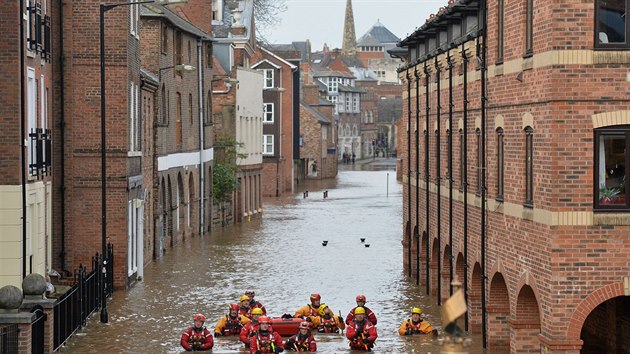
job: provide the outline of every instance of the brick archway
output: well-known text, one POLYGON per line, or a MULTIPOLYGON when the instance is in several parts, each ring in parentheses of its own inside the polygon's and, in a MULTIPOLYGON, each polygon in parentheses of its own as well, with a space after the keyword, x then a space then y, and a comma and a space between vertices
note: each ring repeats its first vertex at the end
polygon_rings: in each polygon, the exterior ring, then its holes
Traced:
MULTIPOLYGON (((426 232, 423 232, 420 245, 419 251, 420 257, 419 256, 420 262, 421 264, 420 269, 422 269, 422 266, 426 264, 427 255, 426 254, 426 246, 429 241, 426 232)), ((426 269, 425 270, 425 275, 421 274, 420 275, 420 283, 425 286, 427 285, 426 283, 426 273, 430 270, 426 269)))
POLYGON ((438 258, 440 257, 439 253, 440 249, 439 244, 437 238, 434 238, 432 244, 431 250, 430 266, 429 264, 430 271, 431 295, 438 296, 438 258))
POLYGON ((450 276, 451 266, 454 267, 454 264, 451 264, 451 256, 450 258, 451 249, 450 245, 446 245, 443 252, 442 257, 442 267, 441 271, 442 281, 442 293, 441 295, 443 300, 446 300, 450 295, 450 286, 451 280, 450 276))
MULTIPOLYGON (((402 243, 404 252, 403 260, 403 264, 405 271, 406 271, 411 268, 411 264, 409 260, 408 253, 412 251, 411 249, 412 245, 411 236, 412 238, 411 230, 411 226, 409 221, 407 221, 405 227, 404 231, 404 235, 402 243)), ((411 277, 413 273, 409 272, 408 271, 408 276, 411 277)))
POLYGON ((540 352, 540 342, 538 338, 541 331, 541 325, 539 304, 533 288, 528 285, 523 285, 520 290, 516 302, 516 310, 514 318, 510 320, 511 330, 511 346, 517 353, 536 353, 540 352))
POLYGON ((588 315, 598 306, 609 299, 625 295, 623 283, 620 282, 607 285, 596 290, 583 300, 581 302, 573 313, 567 329, 566 336, 567 340, 579 340, 583 325, 588 315))
POLYGON ((471 277, 469 279, 468 304, 469 309, 468 313, 469 319, 469 330, 473 333, 481 333, 482 331, 481 297, 481 267, 479 262, 475 262, 473 268, 471 277))
POLYGON ((490 288, 488 297, 487 314, 487 329, 489 334, 488 345, 488 349, 503 350, 510 350, 510 326, 509 322, 510 310, 509 293, 505 279, 502 273, 496 272, 493 276, 490 284, 490 288))

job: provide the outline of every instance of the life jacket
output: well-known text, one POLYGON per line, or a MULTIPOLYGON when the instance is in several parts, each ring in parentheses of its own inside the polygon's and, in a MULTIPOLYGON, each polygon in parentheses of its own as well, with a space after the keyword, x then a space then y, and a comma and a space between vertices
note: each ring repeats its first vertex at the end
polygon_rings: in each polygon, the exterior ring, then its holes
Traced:
POLYGON ((319 309, 320 306, 321 308, 321 303, 319 307, 315 308, 312 304, 308 304, 310 313, 310 316, 320 316, 319 309))
POLYGON ((317 329, 319 333, 339 333, 339 328, 337 324, 336 320, 334 316, 326 315, 321 318, 321 324, 317 329))
POLYGON ((202 346, 205 342, 205 335, 206 327, 199 328, 193 327, 191 327, 191 334, 189 337, 189 344, 190 344, 192 348, 201 348, 202 346))
POLYGON ((248 308, 247 307, 247 311, 243 311, 244 308, 242 307, 240 307, 239 311, 239 315, 241 315, 250 319, 252 318, 251 313, 252 307, 248 308))
POLYGON ((239 335, 241 330, 243 326, 240 319, 240 316, 235 317, 237 318, 232 318, 228 315, 226 315, 227 322, 225 327, 223 330, 223 335, 239 335))
POLYGON ((258 349, 261 353, 266 354, 275 353, 276 346, 274 340, 273 332, 268 331, 264 334, 259 331, 256 335, 256 338, 258 349))
POLYGON ((425 321, 420 321, 416 324, 415 325, 411 319, 408 319, 406 325, 407 330, 411 330, 413 334, 423 334, 427 333, 423 331, 423 322, 425 321))
POLYGON ((359 323, 355 321, 353 327, 356 329, 362 329, 362 335, 357 337, 350 340, 350 345, 351 349, 365 350, 370 351, 374 344, 372 343, 367 344, 363 341, 369 337, 365 335, 369 329, 374 326, 367 320, 363 320, 363 322, 359 323))
POLYGON ((311 335, 309 334, 302 336, 301 334, 297 334, 290 339, 292 339, 292 343, 291 348, 287 348, 287 350, 290 349, 294 350, 297 352, 308 352, 309 350, 311 339, 311 335))

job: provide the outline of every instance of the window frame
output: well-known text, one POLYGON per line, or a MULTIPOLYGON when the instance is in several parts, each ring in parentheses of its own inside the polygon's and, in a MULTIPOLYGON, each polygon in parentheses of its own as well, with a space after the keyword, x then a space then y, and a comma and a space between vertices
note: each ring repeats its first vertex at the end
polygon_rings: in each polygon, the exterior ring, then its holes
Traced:
POLYGON ((274 88, 275 86, 275 76, 274 69, 261 69, 263 73, 263 88, 266 89, 274 88))
POLYGON ((503 64, 504 58, 504 27, 505 11, 504 0, 498 0, 497 5, 497 55, 496 64, 503 64))
POLYGON ((524 54, 524 58, 532 57, 534 52, 533 49, 533 28, 534 23, 533 4, 534 0, 526 0, 525 13, 525 42, 524 40, 525 47, 524 54))
POLYGON ((268 123, 274 123, 275 121, 275 117, 274 112, 275 114, 275 105, 272 101, 268 103, 264 103, 263 106, 263 124, 268 123), (268 107, 272 108, 269 112, 268 107), (270 116, 271 119, 266 119, 270 116))
POLYGON ((533 191, 534 189, 533 172, 533 129, 530 125, 524 128, 525 138, 525 199, 524 206, 526 207, 533 208, 534 204, 534 200, 533 191))
MULTIPOLYGON (((594 41, 594 48, 599 49, 611 49, 609 50, 618 49, 630 49, 630 24, 628 21, 626 15, 626 24, 625 22, 626 29, 625 33, 626 37, 625 39, 625 43, 600 43, 599 38, 599 29, 600 5, 602 0, 595 0, 595 12, 594 31, 593 35, 594 41)), ((630 9, 630 0, 625 0, 626 12, 630 9)))
POLYGON ((623 211, 630 211, 630 199, 628 195, 630 184, 630 125, 618 125, 599 128, 594 130, 594 149, 593 192, 593 210, 599 212, 612 211, 616 212, 623 211), (625 179, 625 186, 626 190, 625 197, 625 204, 600 204, 599 199, 599 190, 600 180, 598 171, 600 162, 599 155, 599 150, 600 140, 602 136, 611 135, 621 135, 625 135, 625 147, 626 151, 625 162, 626 166, 624 175, 625 179))
POLYGON ((162 25, 161 36, 162 36, 161 41, 161 53, 165 55, 167 55, 168 51, 168 46, 169 40, 168 42, 169 29, 167 25, 163 23, 162 25))
POLYGON ((504 189, 505 185, 504 176, 504 167, 505 163, 504 158, 504 129, 500 127, 496 129, 497 137, 497 193, 496 200, 502 202, 504 201, 504 189))
POLYGON ((274 154, 275 148, 274 150, 275 136, 272 134, 263 134, 263 145, 262 154, 265 156, 273 156, 274 154), (271 138, 271 142, 269 143, 266 138, 271 138), (267 151, 266 147, 270 147, 271 149, 270 150, 272 151, 267 151))

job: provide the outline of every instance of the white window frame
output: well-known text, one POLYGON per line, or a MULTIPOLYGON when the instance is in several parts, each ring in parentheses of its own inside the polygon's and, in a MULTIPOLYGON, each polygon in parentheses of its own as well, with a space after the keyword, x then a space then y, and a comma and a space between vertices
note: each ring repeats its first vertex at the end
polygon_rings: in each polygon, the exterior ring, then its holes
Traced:
POLYGON ((359 94, 352 94, 353 98, 352 97, 353 107, 353 112, 358 113, 359 113, 359 94))
POLYGON ((269 135, 263 134, 263 155, 274 155, 274 141, 275 136, 273 135, 269 135))
MULTIPOLYGON (((27 135, 31 133, 31 130, 37 128, 37 97, 38 91, 35 72, 35 68, 27 67, 27 135)), ((27 143, 27 152, 28 158, 27 160, 29 165, 34 163, 33 158, 32 144, 27 143)))
POLYGON ((262 69, 263 73, 263 79, 264 77, 263 84, 263 88, 265 89, 274 88, 274 69, 262 69))
POLYGON ((130 106, 129 107, 129 151, 136 151, 136 120, 135 113, 136 115, 135 102, 135 86, 134 82, 130 82, 129 99, 130 106))
POLYGON ((263 106, 263 123, 274 123, 274 103, 264 103, 263 106))
POLYGON ((335 77, 329 77, 328 80, 328 88, 329 92, 335 93, 339 92, 338 91, 339 78, 335 77))
POLYGON ((142 208, 137 207, 139 201, 138 199, 128 200, 128 233, 127 256, 127 271, 128 277, 139 271, 138 270, 138 256, 140 251, 138 245, 141 244, 138 239, 143 232, 140 220, 143 217, 142 212, 142 208))
MULTIPOLYGON (((130 21, 129 26, 130 30, 130 34, 137 39, 139 39, 139 15, 140 9, 139 4, 129 6, 130 10, 129 17, 130 21)), ((136 0, 131 0, 128 2, 133 2, 136 0)))
POLYGON ((351 94, 346 94, 345 101, 345 108, 346 112, 352 112, 351 109, 352 105, 351 107, 352 101, 351 94))

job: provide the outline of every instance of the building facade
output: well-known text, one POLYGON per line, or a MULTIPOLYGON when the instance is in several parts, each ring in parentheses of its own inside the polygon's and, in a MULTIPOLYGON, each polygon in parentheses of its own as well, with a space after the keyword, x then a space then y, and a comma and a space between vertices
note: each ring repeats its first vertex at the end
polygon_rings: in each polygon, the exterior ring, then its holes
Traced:
POLYGON ((0 68, 3 74, 0 80, 1 103, 0 108, 0 123, 3 133, 0 143, 0 215, 0 286, 11 285, 20 287, 25 276, 32 273, 48 274, 58 253, 53 252, 52 235, 53 177, 52 148, 53 135, 58 136, 59 132, 52 123, 52 75, 53 71, 52 50, 52 32, 53 4, 48 0, 32 0, 21 2, 15 1, 3 5, 3 16, 0 22, 3 44, 0 68))
POLYGON ((630 275, 629 271, 630 203, 628 199, 629 125, 627 64, 630 53, 627 40, 630 27, 623 17, 628 1, 570 1, 508 1, 486 2, 463 0, 451 2, 399 44, 408 50, 407 64, 400 71, 404 104, 402 137, 404 249, 404 270, 436 298, 438 304, 452 292, 450 282, 456 277, 464 283, 468 305, 466 324, 468 331, 483 333, 488 347, 518 353, 628 352, 630 275))

